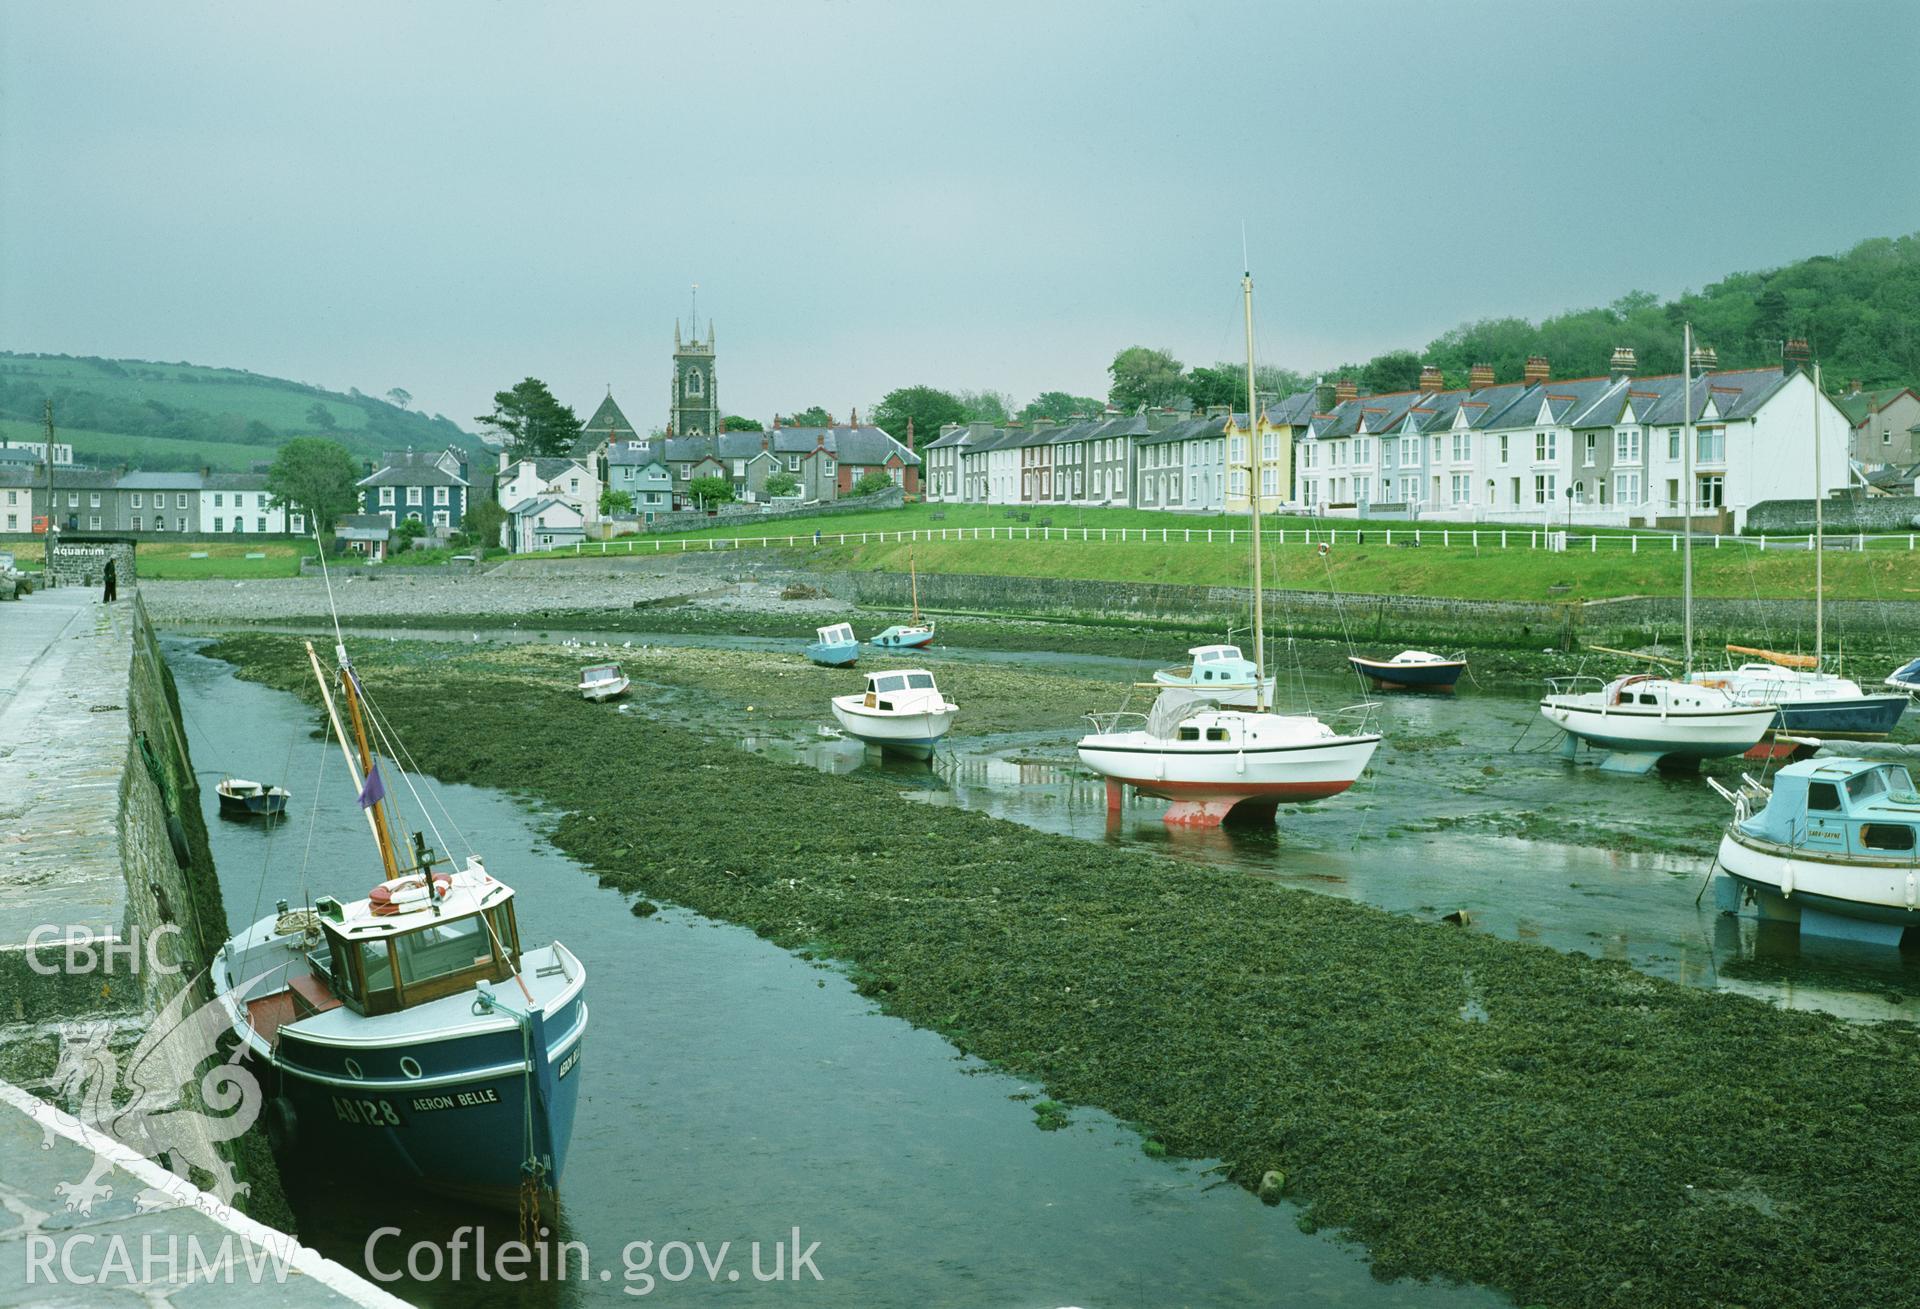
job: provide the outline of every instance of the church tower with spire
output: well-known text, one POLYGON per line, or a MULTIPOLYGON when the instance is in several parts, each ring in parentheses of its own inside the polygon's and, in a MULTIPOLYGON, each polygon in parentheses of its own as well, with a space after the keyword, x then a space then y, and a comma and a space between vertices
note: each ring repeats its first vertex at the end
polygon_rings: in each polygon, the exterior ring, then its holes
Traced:
POLYGON ((713 322, 709 320, 706 341, 699 341, 697 311, 684 340, 679 320, 675 325, 670 433, 677 436, 712 436, 722 431, 722 417, 718 402, 713 322))

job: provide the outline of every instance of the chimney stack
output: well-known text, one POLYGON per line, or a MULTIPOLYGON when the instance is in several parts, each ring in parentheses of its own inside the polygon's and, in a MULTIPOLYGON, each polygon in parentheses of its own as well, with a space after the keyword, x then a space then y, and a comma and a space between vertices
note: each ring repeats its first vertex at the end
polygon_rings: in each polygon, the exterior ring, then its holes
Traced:
POLYGON ((1330 411, 1336 403, 1334 385, 1321 380, 1317 382, 1314 389, 1315 393, 1314 409, 1316 413, 1322 413, 1330 411))
POLYGON ((1478 391, 1486 389, 1494 385, 1494 370, 1490 363, 1476 363, 1470 367, 1468 386, 1470 391, 1478 391))
POLYGON ((1419 378, 1419 390, 1424 393, 1438 393, 1444 389, 1444 381, 1441 371, 1437 366, 1429 364, 1423 366, 1419 378))
POLYGON ((1803 338, 1790 338, 1783 345, 1783 372, 1787 374, 1808 371, 1810 360, 1810 349, 1807 341, 1803 338))
MULTIPOLYGON (((914 426, 913 418, 909 417, 907 425, 905 444, 906 449, 910 453, 914 452, 915 445, 914 426)), ((854 412, 854 426, 858 427, 857 408, 854 412)))
POLYGON ((1849 380, 1847 395, 1858 395, 1861 391, 1861 382, 1857 377, 1849 380))
POLYGON ((1613 351, 1610 366, 1610 376, 1615 381, 1631 378, 1635 373, 1637 364, 1635 350, 1630 346, 1616 346, 1613 351))
POLYGON ((1538 354, 1528 356, 1524 367, 1523 380, 1529 386, 1539 385, 1547 381, 1550 375, 1549 363, 1546 357, 1538 354))
POLYGON ((1357 384, 1353 378, 1339 378, 1335 386, 1335 403, 1338 404, 1357 399, 1358 395, 1357 384))
POLYGON ((1696 373, 1711 372, 1717 369, 1717 352, 1712 346, 1696 345, 1693 351, 1691 362, 1696 373))

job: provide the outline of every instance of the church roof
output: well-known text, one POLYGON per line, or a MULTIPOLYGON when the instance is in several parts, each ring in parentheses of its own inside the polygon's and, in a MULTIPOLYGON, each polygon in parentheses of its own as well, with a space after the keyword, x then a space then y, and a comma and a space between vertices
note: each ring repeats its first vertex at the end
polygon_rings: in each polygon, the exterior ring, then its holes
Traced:
POLYGON ((631 423, 627 420, 609 391, 592 416, 583 425, 583 432, 608 434, 610 439, 619 439, 622 432, 630 438, 637 433, 631 423))

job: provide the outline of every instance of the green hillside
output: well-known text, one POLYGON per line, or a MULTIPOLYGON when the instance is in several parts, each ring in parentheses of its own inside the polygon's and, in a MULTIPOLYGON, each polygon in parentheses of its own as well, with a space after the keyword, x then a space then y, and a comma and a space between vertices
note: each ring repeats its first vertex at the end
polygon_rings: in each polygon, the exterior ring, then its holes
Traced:
POLYGON ((278 446, 293 436, 324 435, 343 443, 356 458, 374 458, 387 449, 452 445, 478 449, 477 439, 443 416, 421 414, 351 389, 347 394, 241 370, 135 360, 0 352, 0 434, 13 439, 40 438, 46 399, 53 399, 57 439, 73 442, 79 463, 124 463, 152 470, 184 470, 204 466, 238 471, 271 459, 278 446))
POLYGON ((1399 349, 1333 371, 1379 393, 1413 388, 1425 362, 1440 366, 1450 386, 1464 385, 1471 365, 1490 362, 1499 381, 1519 380, 1529 354, 1545 355, 1556 378, 1605 375, 1615 346, 1633 346, 1643 374, 1678 372, 1682 321, 1692 321, 1698 342, 1716 349, 1721 368, 1778 366, 1785 338, 1804 338, 1824 367, 1826 387, 1836 393, 1856 378, 1867 388, 1920 383, 1920 233, 1893 238, 1871 238, 1838 255, 1816 255, 1775 269, 1733 273, 1702 289, 1665 301, 1646 291, 1630 292, 1607 306, 1569 311, 1536 323, 1520 318, 1488 319, 1462 324, 1429 343, 1422 351, 1399 349))

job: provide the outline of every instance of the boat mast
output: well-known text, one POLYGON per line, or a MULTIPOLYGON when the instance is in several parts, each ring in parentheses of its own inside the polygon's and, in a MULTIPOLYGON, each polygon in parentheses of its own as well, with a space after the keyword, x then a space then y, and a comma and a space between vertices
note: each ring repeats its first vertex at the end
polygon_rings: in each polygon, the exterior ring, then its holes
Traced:
POLYGON ((1252 299, 1253 284, 1249 267, 1243 270, 1243 292, 1245 331, 1247 350, 1247 383, 1248 405, 1247 415, 1250 524, 1252 547, 1252 585, 1256 712, 1267 711, 1265 674, 1261 539, 1260 526, 1260 476, 1264 463, 1258 451, 1252 299))
MULTIPOLYGON (((311 641, 305 643, 311 666, 333 729, 334 738, 338 741, 349 771, 349 776, 357 795, 362 790, 364 781, 359 765, 344 730, 324 672, 311 641)), ((381 846, 384 855, 385 849, 377 819, 370 808, 365 813, 377 845, 381 846)))
POLYGON ((912 594, 912 622, 916 625, 920 624, 921 620, 917 596, 917 570, 913 553, 910 549, 909 557, 912 594))
POLYGON ((1815 668, 1819 669, 1823 661, 1824 626, 1823 591, 1823 510, 1822 459, 1820 432, 1820 403, 1823 397, 1820 365, 1815 361, 1813 373, 1814 391, 1813 405, 1814 483, 1813 493, 1814 499, 1816 597, 1815 668))
POLYGON ((1683 345, 1683 456, 1682 505, 1684 518, 1683 575, 1683 680, 1689 680, 1693 669, 1692 559, 1692 509, 1695 492, 1693 467, 1694 435, 1692 416, 1693 345, 1691 323, 1684 324, 1683 345))
MULTIPOLYGON (((366 736, 364 717, 356 677, 346 656, 344 647, 337 647, 341 682, 364 774, 371 780, 377 765, 366 736)), ((399 877, 401 872, 395 850, 382 789, 366 807, 371 818, 388 880, 399 877)))

